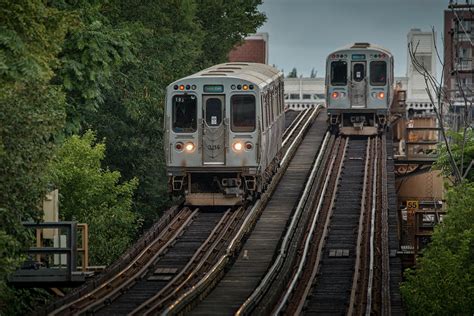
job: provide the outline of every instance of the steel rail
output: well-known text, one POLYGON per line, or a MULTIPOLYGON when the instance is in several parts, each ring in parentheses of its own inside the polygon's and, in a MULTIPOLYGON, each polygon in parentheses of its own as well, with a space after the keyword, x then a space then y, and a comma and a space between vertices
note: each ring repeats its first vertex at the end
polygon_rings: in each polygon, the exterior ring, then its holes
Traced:
POLYGON ((289 127, 285 132, 284 135, 284 139, 282 142, 282 147, 284 147, 296 130, 301 123, 310 112, 310 110, 309 109, 300 113, 295 119, 289 127))
POLYGON ((297 144, 302 141, 302 137, 307 128, 314 120, 321 108, 319 105, 311 114, 303 124, 300 131, 289 146, 281 162, 281 171, 273 179, 267 191, 263 194, 261 198, 257 200, 244 221, 242 225, 226 249, 225 254, 221 256, 217 262, 201 280, 167 307, 162 313, 162 315, 168 315, 177 314, 189 304, 201 293, 208 287, 216 282, 217 278, 222 275, 225 267, 238 249, 239 244, 243 240, 244 236, 248 234, 255 223, 270 197, 273 193, 283 174, 290 162, 289 158, 295 153, 297 144))
POLYGON ((354 273, 348 310, 347 315, 354 315, 354 309, 356 306, 356 297, 357 293, 360 274, 360 267, 362 259, 361 252, 361 247, 363 236, 363 230, 366 204, 367 194, 370 194, 367 189, 368 185, 368 181, 370 169, 369 165, 371 160, 371 151, 370 151, 373 139, 369 138, 367 143, 366 152, 366 157, 364 170, 364 174, 363 187, 360 211, 358 231, 356 245, 356 255, 354 273))
POLYGON ((369 271, 369 275, 367 289, 367 298, 365 315, 370 316, 372 307, 372 292, 374 273, 374 255, 375 249, 374 245, 375 225, 375 212, 377 207, 376 203, 377 195, 377 175, 379 155, 378 154, 378 136, 375 140, 375 154, 373 170, 372 200, 371 216, 370 229, 370 248, 369 271))
POLYGON ((307 200, 312 187, 323 156, 326 149, 327 144, 330 137, 330 133, 326 132, 321 148, 314 163, 309 177, 306 182, 304 190, 296 209, 293 214, 292 219, 284 237, 277 256, 272 265, 260 283, 250 296, 240 307, 237 311, 235 315, 243 315, 248 313, 261 298, 267 290, 275 276, 277 275, 278 271, 283 263, 285 257, 292 237, 294 233, 301 214, 307 203, 307 200))
POLYGON ((299 264, 296 272, 293 276, 291 281, 277 307, 272 313, 276 315, 280 314, 285 306, 286 306, 290 296, 294 290, 296 284, 300 279, 303 272, 307 260, 308 254, 310 250, 312 238, 316 229, 317 223, 319 219, 319 215, 321 211, 323 205, 324 197, 326 193, 329 182, 332 175, 333 168, 336 160, 336 155, 333 155, 330 163, 328 169, 324 182, 323 187, 319 196, 317 207, 311 223, 309 232, 306 237, 303 251, 302 255, 302 259, 299 264))
POLYGON ((388 224, 388 199, 387 176, 387 159, 386 136, 385 133, 382 137, 382 153, 381 166, 382 188, 382 200, 381 223, 381 240, 382 282, 381 286, 382 290, 381 296, 382 300, 382 315, 391 315, 390 283, 390 276, 389 253, 388 235, 389 231, 388 224))
POLYGON ((328 208, 328 212, 324 225, 322 236, 318 246, 315 264, 311 272, 311 275, 307 283, 303 294, 300 298, 300 300, 297 305, 297 309, 294 315, 300 315, 303 309, 306 299, 319 269, 323 254, 323 250, 325 245, 325 241, 329 230, 331 216, 337 194, 337 189, 341 176, 348 145, 349 143, 349 138, 345 138, 345 141, 340 161, 338 167, 337 173, 331 196, 330 203, 328 208))
POLYGON ((151 313, 157 313, 156 309, 164 306, 165 302, 170 300, 173 294, 174 295, 185 286, 189 286, 189 282, 200 270, 204 264, 204 263, 216 249, 218 244, 235 221, 236 217, 243 211, 243 207, 240 207, 239 209, 231 213, 230 210, 223 216, 210 235, 195 253, 193 257, 189 260, 187 264, 175 278, 168 283, 165 287, 152 297, 132 311, 129 315, 147 315, 151 313), (167 292, 172 286, 176 287, 168 293, 167 292), (189 274, 182 280, 179 280, 187 273, 189 274), (192 268, 194 264, 196 266, 192 268))
MULTIPOLYGON (((95 297, 93 292, 88 294, 84 299, 90 298, 93 302, 93 303, 86 306, 80 307, 80 309, 74 311, 74 316, 84 312, 95 309, 107 299, 112 299, 120 294, 121 290, 125 288, 135 281, 136 277, 143 274, 148 268, 163 252, 181 233, 188 225, 199 210, 197 208, 182 220, 177 217, 170 226, 170 227, 175 223, 181 222, 178 227, 160 248, 156 250, 152 257, 142 264, 138 271, 134 271, 132 275, 127 275, 125 279, 124 278, 126 271, 124 270, 113 278, 113 280, 120 278, 125 280, 115 287, 111 287, 105 284, 100 288, 111 288, 114 290, 99 298, 95 297)), ((150 253, 155 242, 141 252, 139 256, 132 261, 127 268, 127 270, 133 267, 133 268, 140 267, 139 260, 146 254, 150 253)), ((158 242, 163 241, 160 235, 156 240, 158 242)))
MULTIPOLYGON (((289 132, 293 130, 293 128, 298 121, 299 124, 300 120, 300 118, 310 109, 305 109, 304 111, 300 111, 290 124, 285 130, 283 136, 283 138, 287 138, 286 137, 289 132)), ((285 113, 285 119, 286 117, 286 111, 285 113)))

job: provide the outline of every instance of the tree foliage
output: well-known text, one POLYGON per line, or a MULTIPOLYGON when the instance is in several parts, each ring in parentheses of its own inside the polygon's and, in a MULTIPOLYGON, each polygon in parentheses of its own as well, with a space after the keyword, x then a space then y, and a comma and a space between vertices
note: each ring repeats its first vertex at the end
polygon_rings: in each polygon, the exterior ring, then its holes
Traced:
POLYGON ((452 188, 447 195, 448 211, 442 223, 437 226, 432 237, 432 241, 419 259, 416 270, 408 270, 405 275, 406 279, 401 288, 404 299, 410 313, 416 315, 472 315, 474 311, 474 184, 468 183, 452 188))
POLYGON ((59 149, 56 157, 51 166, 53 187, 60 189, 60 215, 62 220, 73 220, 89 224, 89 246, 91 265, 107 265, 117 258, 130 244, 135 235, 138 224, 136 215, 131 210, 133 192, 138 184, 136 178, 119 184, 121 174, 117 171, 110 171, 101 167, 101 162, 104 158, 106 146, 102 143, 96 143, 94 132, 88 131, 81 137, 74 135, 67 139, 59 149))
POLYGON ((295 67, 288 73, 287 78, 296 78, 298 77, 297 70, 295 67))
POLYGON ((50 80, 59 64, 58 54, 61 48, 62 41, 68 29, 69 17, 65 14, 38 1, 30 0, 0 1, 0 19, 3 23, 0 27, 0 268, 0 303, 10 294, 5 282, 7 274, 14 270, 22 260, 21 254, 28 238, 22 227, 21 221, 35 219, 41 215, 38 209, 39 202, 45 191, 47 175, 45 167, 53 152, 56 134, 62 129, 65 116, 64 107, 65 99, 60 87, 50 84, 50 80))
MULTIPOLYGON (((451 140, 451 150, 455 161, 461 172, 463 176, 469 166, 469 165, 474 158, 474 132, 472 128, 469 128, 466 132, 466 141, 464 145, 464 150, 463 165, 461 169, 461 158, 463 150, 463 131, 457 132, 452 131, 447 133, 451 140)), ((443 143, 439 148, 439 157, 433 167, 436 169, 441 170, 443 175, 450 177, 453 175, 452 167, 451 165, 449 156, 446 147, 443 143)), ((471 182, 474 182, 474 166, 472 166, 470 170, 466 176, 466 179, 471 182)))

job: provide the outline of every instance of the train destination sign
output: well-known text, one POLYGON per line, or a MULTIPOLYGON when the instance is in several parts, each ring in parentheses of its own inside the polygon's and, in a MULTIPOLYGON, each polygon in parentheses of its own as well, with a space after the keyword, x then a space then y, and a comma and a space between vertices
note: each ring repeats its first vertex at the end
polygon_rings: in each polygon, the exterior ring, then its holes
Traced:
POLYGON ((204 85, 204 87, 203 88, 205 93, 220 93, 224 92, 224 86, 222 85, 204 85))
POLYGON ((352 60, 364 60, 366 59, 366 55, 364 54, 352 54, 352 60))

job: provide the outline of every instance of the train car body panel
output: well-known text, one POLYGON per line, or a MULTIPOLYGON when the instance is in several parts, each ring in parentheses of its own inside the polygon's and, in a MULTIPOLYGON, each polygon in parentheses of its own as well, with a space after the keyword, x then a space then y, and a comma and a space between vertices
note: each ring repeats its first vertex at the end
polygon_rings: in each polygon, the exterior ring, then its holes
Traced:
POLYGON ((367 135, 374 134, 383 129, 393 97, 394 76, 393 71, 393 56, 388 50, 369 43, 356 43, 335 51, 328 56, 326 64, 326 85, 328 116, 332 128, 346 134, 362 134, 367 135))
POLYGON ((263 186, 268 176, 268 170, 280 150, 284 126, 283 83, 282 74, 277 70, 267 65, 247 63, 228 63, 215 66, 172 83, 167 87, 166 114, 165 147, 167 170, 170 181, 170 189, 176 193, 185 193, 187 204, 198 205, 232 205, 241 203, 248 194, 255 194, 263 190, 263 186))

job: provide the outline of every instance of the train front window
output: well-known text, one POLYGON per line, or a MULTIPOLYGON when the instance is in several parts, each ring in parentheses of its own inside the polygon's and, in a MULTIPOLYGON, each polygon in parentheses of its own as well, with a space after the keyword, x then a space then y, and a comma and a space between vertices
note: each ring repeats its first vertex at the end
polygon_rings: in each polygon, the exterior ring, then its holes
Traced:
POLYGON ((335 61, 331 63, 331 85, 336 86, 343 86, 347 85, 347 62, 343 61, 335 61))
POLYGON ((209 98, 206 102, 205 114, 206 118, 206 122, 208 126, 218 126, 221 124, 222 118, 222 103, 220 99, 216 98, 209 98))
POLYGON ((196 96, 192 95, 175 95, 172 100, 173 108, 173 115, 172 119, 173 131, 180 133, 191 133, 196 131, 197 127, 197 100, 196 96))
POLYGON ((255 97, 252 95, 235 95, 231 97, 231 127, 233 132, 254 132, 256 125, 256 112, 255 97))
POLYGON ((386 84, 387 80, 387 66, 385 61, 372 61, 370 64, 370 81, 371 85, 380 86, 382 86, 386 84))
POLYGON ((358 82, 362 81, 365 77, 365 68, 364 64, 360 63, 356 63, 358 64, 354 64, 353 69, 353 80, 357 82, 358 82))

